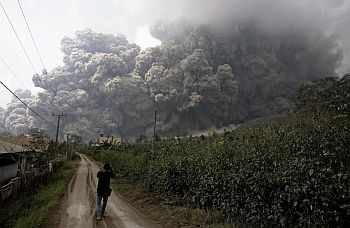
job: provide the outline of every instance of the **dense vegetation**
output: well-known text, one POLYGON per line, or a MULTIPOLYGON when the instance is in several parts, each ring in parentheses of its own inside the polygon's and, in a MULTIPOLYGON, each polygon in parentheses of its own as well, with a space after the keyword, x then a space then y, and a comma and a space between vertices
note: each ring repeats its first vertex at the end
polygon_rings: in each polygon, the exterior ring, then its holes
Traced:
POLYGON ((349 212, 350 198, 350 130, 350 75, 345 75, 342 79, 328 78, 301 86, 294 97, 295 109, 287 118, 281 121, 268 123, 258 127, 226 133, 222 137, 177 139, 172 141, 157 143, 153 152, 150 144, 123 144, 111 150, 91 149, 88 153, 98 160, 109 161, 126 177, 135 182, 141 182, 146 191, 172 199, 176 204, 218 210, 228 219, 243 225, 276 226, 350 226, 349 212))

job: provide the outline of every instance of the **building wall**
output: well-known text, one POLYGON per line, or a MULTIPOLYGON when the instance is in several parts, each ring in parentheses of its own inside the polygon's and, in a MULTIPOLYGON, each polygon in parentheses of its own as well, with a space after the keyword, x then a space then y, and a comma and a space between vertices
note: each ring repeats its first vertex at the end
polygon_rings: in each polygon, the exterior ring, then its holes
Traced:
POLYGON ((2 166, 0 168, 0 183, 1 185, 5 184, 13 178, 16 177, 18 169, 18 163, 19 162, 8 165, 2 166))

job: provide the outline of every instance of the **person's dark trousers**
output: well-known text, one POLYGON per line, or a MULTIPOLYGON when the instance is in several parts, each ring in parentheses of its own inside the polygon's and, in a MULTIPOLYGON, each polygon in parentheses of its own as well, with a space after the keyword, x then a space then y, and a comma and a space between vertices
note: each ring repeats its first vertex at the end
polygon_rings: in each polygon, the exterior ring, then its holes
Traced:
POLYGON ((96 198, 96 214, 97 218, 102 218, 102 217, 104 214, 105 209, 107 204, 108 198, 108 196, 102 196, 97 193, 96 198), (102 202, 102 208, 101 205, 101 200, 102 202))

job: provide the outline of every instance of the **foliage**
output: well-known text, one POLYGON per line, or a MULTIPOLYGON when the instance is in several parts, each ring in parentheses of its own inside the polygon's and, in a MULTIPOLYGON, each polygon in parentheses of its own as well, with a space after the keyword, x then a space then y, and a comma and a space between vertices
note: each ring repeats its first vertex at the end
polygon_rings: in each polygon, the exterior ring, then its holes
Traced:
POLYGON ((74 147, 76 147, 83 144, 83 140, 82 136, 75 134, 70 134, 67 140, 71 146, 72 145, 74 147))
POLYGON ((31 128, 33 129, 29 129, 28 133, 30 138, 29 137, 29 142, 28 147, 32 149, 39 149, 45 152, 47 151, 47 148, 50 140, 45 130, 44 130, 37 128, 31 128))
POLYGON ((264 227, 277 226, 350 226, 349 206, 350 202, 350 135, 348 131, 350 127, 350 120, 348 111, 349 93, 349 75, 339 80, 331 79, 308 86, 301 87, 295 97, 296 110, 282 122, 268 124, 255 128, 250 128, 237 132, 226 133, 222 138, 179 138, 156 144, 155 151, 150 151, 150 144, 122 144, 113 151, 89 151, 97 160, 110 160, 114 166, 118 168, 122 174, 136 182, 141 182, 146 191, 175 200, 177 204, 216 210, 220 211, 227 219, 235 221, 245 226, 260 226, 264 227))
POLYGON ((322 114, 334 115, 345 114, 350 114, 350 74, 346 74, 339 80, 333 77, 321 79, 313 82, 310 84, 304 84, 300 86, 296 93, 294 97, 294 101, 296 106, 296 110, 301 114, 321 115, 322 114))

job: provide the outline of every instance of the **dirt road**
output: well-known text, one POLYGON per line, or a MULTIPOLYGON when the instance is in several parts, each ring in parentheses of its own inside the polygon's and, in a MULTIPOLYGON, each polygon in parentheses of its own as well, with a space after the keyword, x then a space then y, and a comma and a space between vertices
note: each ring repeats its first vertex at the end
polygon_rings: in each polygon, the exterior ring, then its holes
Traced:
POLYGON ((68 186, 66 199, 57 213, 60 214, 54 226, 61 228, 77 228, 82 227, 86 228, 95 227, 105 227, 136 228, 143 227, 148 228, 159 227, 158 225, 148 220, 141 214, 135 210, 132 206, 125 202, 114 192, 112 194, 109 198, 104 218, 100 221, 96 221, 95 208, 97 179, 96 174, 100 169, 90 159, 83 155, 80 155, 81 159, 79 168, 77 172, 70 182, 68 186))

